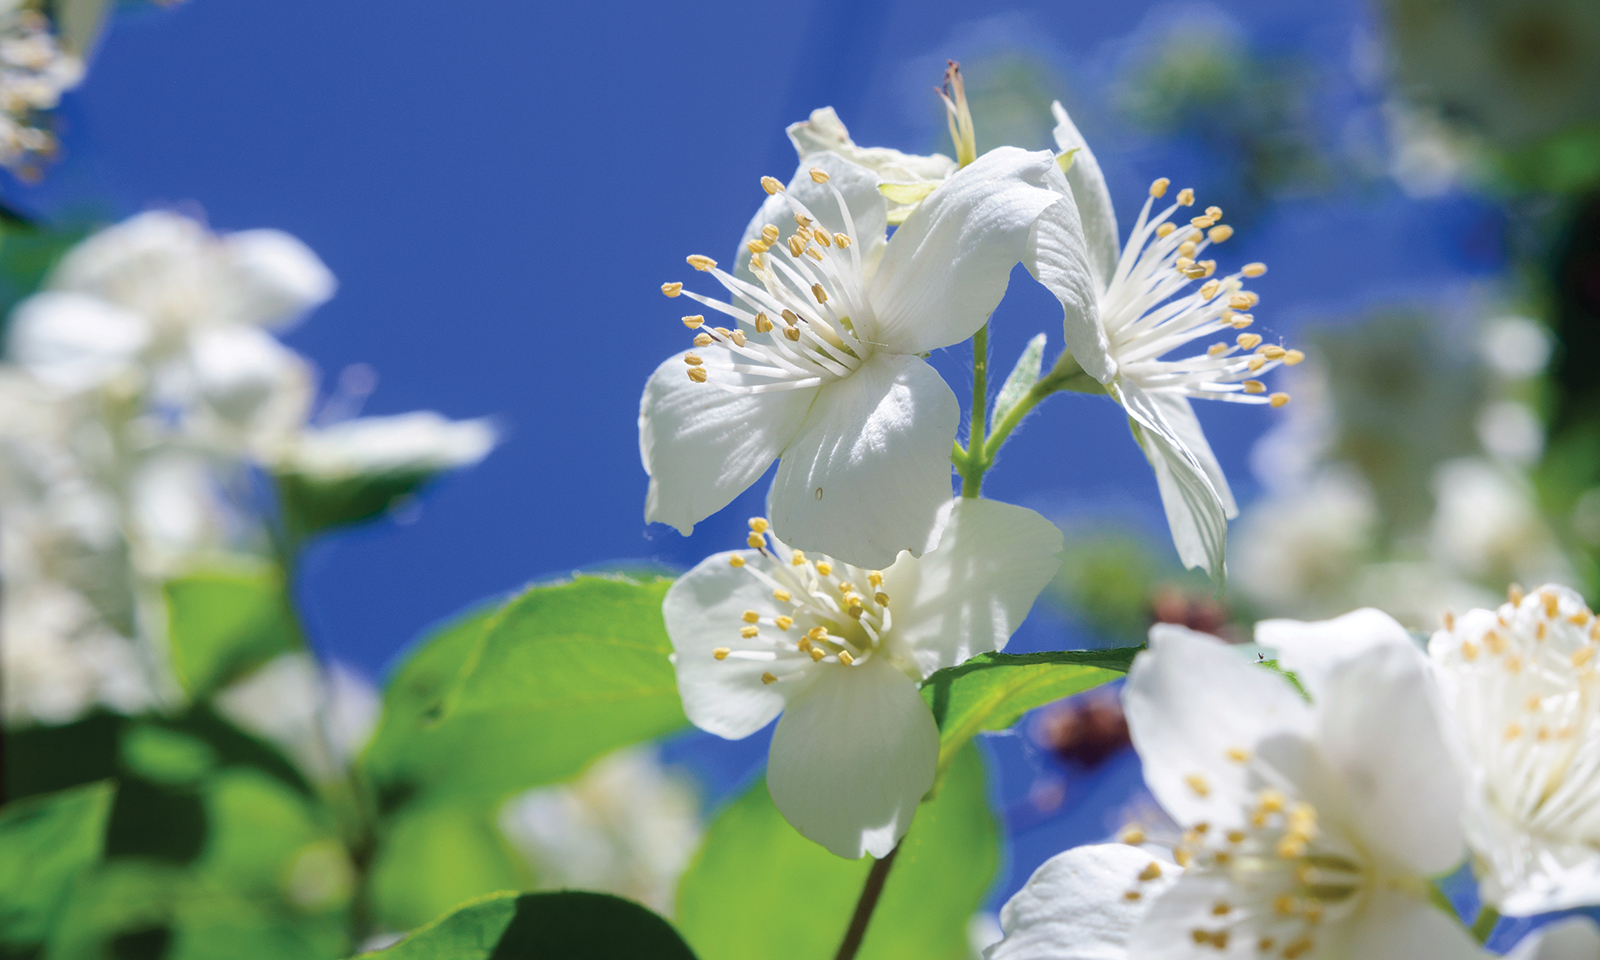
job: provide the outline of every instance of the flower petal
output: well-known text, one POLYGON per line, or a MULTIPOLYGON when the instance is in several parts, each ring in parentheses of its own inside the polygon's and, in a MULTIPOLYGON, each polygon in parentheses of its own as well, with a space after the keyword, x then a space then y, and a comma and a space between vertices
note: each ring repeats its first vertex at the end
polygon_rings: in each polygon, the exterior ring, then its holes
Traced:
POLYGON ((1183 869, 1171 863, 1159 863, 1139 848, 1122 844, 1100 844, 1074 848, 1047 860, 1001 910, 1000 922, 1006 938, 985 951, 985 960, 1127 960, 1129 939, 1155 897, 1171 886, 1183 869), (1161 876, 1141 882, 1139 874, 1155 862, 1161 876), (1138 897, 1129 898, 1129 891, 1138 891, 1138 897))
MULTIPOLYGON (((815 388, 740 395, 728 392, 713 384, 690 381, 682 352, 662 363, 648 381, 640 403, 639 425, 641 458, 650 481, 645 510, 646 521, 669 523, 687 537, 695 524, 728 504, 761 476, 799 431, 818 392, 815 388)), ((709 364, 733 363, 732 353, 713 344, 698 351, 709 364)), ((771 382, 764 379, 732 373, 719 373, 720 378, 739 383, 771 382)))
MULTIPOLYGON (((832 151, 804 154, 787 188, 787 196, 799 201, 810 211, 819 225, 833 233, 846 233, 859 249, 864 269, 870 279, 872 269, 884 253, 887 229, 887 202, 877 189, 881 179, 876 172, 832 151), (808 173, 815 166, 830 175, 827 183, 817 184, 808 173), (848 223, 841 211, 835 189, 844 198, 850 217, 848 223)), ((783 192, 768 197, 748 224, 735 253, 735 276, 761 286, 748 266, 750 252, 745 245, 759 236, 768 223, 777 226, 783 241, 796 231, 795 211, 783 192)))
POLYGON ((798 154, 802 158, 819 151, 832 151, 893 181, 923 180, 942 180, 957 169, 956 161, 942 154, 912 155, 890 148, 858 146, 852 141, 846 128, 832 107, 824 107, 812 111, 808 120, 789 125, 787 133, 798 154))
POLYGON ((892 237, 868 293, 880 327, 878 339, 896 353, 921 353, 958 343, 978 331, 1003 297, 1012 267, 1024 260, 1036 220, 1045 210, 1063 201, 1065 182, 1051 152, 1002 147, 989 152, 950 177, 913 211, 892 237))
MULTIPOLYGON (((1224 918, 1219 919, 1212 911, 1218 902, 1237 902, 1240 891, 1225 873, 1191 869, 1181 874, 1169 888, 1155 897, 1129 939, 1127 953, 1120 957, 1142 960, 1196 960, 1214 956, 1253 957, 1263 956, 1253 951, 1256 939, 1248 928, 1233 930, 1230 939, 1237 953, 1222 953, 1209 945, 1197 945, 1195 930, 1210 933, 1233 926, 1224 918)), ((1325 960, 1335 954, 1312 954, 1306 960, 1325 960)))
POLYGON ((1245 765, 1230 759, 1230 751, 1250 751, 1261 738, 1282 734, 1308 736, 1313 726, 1313 713, 1286 680, 1263 668, 1251 665, 1216 638, 1174 625, 1158 624, 1150 630, 1150 649, 1135 660, 1122 694, 1131 737, 1142 761, 1145 781, 1163 807, 1181 826, 1206 821, 1217 824, 1235 822, 1252 796, 1245 765))
POLYGON ((1543 837, 1506 817, 1486 794, 1481 782, 1468 801, 1464 825, 1469 844, 1475 856, 1481 898, 1507 916, 1527 916, 1600 903, 1600 863, 1591 842, 1543 837))
POLYGON ((1102 383, 1110 382, 1118 368, 1099 315, 1098 296, 1102 287, 1094 277, 1077 205, 1065 178, 1060 175, 1059 166, 1047 179, 1052 188, 1061 194, 1061 201, 1041 212, 1030 233, 1024 261, 1031 274, 1057 297, 1063 308, 1063 335, 1065 347, 1082 369, 1102 383))
POLYGON ((686 715, 695 726, 726 739, 739 739, 755 733, 779 715, 788 700, 806 687, 803 678, 767 685, 760 678, 772 668, 772 663, 734 658, 717 660, 712 653, 716 648, 753 648, 740 637, 744 611, 754 609, 767 620, 789 611, 778 608, 770 590, 747 570, 730 566, 729 559, 738 554, 749 564, 762 563, 761 555, 753 550, 718 553, 704 560, 670 587, 662 605, 666 628, 673 647, 678 686, 686 715))
POLYGON ((867 853, 879 858, 886 856, 909 827, 919 802, 933 784, 939 751, 938 729, 931 712, 912 681, 880 656, 852 666, 828 664, 802 693, 792 695, 771 741, 766 782, 777 809, 801 834, 842 857, 856 859, 867 853))
POLYGON ((936 541, 939 509, 951 498, 951 454, 960 408, 952 390, 928 364, 916 357, 879 352, 846 378, 822 387, 797 437, 786 447, 769 495, 769 513, 777 536, 793 547, 819 552, 865 568, 888 568, 902 549, 919 555, 936 541))
POLYGON ((1160 414, 1163 423, 1186 451, 1193 456, 1209 481, 1221 504, 1225 518, 1230 519, 1237 517, 1239 511, 1226 478, 1195 414, 1190 399, 1177 394, 1161 391, 1147 391, 1143 394, 1160 414))
POLYGON ((1340 775, 1348 790, 1353 825, 1373 855, 1390 859, 1417 875, 1443 873, 1460 861, 1465 850, 1460 825, 1464 791, 1441 721, 1441 709, 1422 653, 1409 645, 1386 643, 1372 646, 1360 656, 1339 661, 1328 670, 1317 697, 1318 740, 1328 764, 1340 775))
POLYGON ((1053 133, 1059 152, 1075 151, 1065 175, 1075 198, 1087 247, 1089 259, 1099 291, 1107 288, 1115 271, 1120 251, 1119 236, 1113 203, 1102 171, 1094 154, 1059 101, 1051 103, 1056 122, 1053 133))
POLYGON ((978 653, 1002 649, 1027 615, 1036 597, 1053 578, 1060 566, 1064 540, 1058 528, 1033 510, 991 500, 955 498, 941 510, 942 533, 937 547, 920 559, 903 554, 884 574, 883 591, 890 597, 892 621, 889 639, 918 665, 924 677, 941 668, 960 664, 978 653))
POLYGON ((1590 917, 1580 915, 1568 917, 1551 924, 1525 937, 1507 954, 1508 960, 1591 960, 1600 955, 1600 929, 1590 917))
POLYGON ((1338 955, 1367 960, 1487 960, 1488 955, 1479 947, 1461 923, 1429 904, 1400 892, 1380 887, 1372 893, 1364 908, 1351 919, 1345 938, 1346 950, 1338 955))
POLYGON ((231 292, 234 318, 241 322, 256 323, 280 328, 298 319, 333 296, 337 283, 332 273, 307 245, 285 232, 268 229, 256 229, 229 234, 222 238, 221 244, 234 277, 231 292))
POLYGON ((1143 390, 1131 383, 1117 382, 1108 390, 1123 406, 1129 415, 1134 435, 1155 472, 1172 536, 1181 560, 1187 568, 1202 567, 1212 579, 1220 583, 1225 575, 1227 509, 1204 467, 1165 421, 1162 411, 1143 390))
POLYGON ((1374 646, 1387 643, 1398 643, 1404 646, 1414 646, 1408 632, 1390 616, 1376 609, 1364 608, 1327 621, 1306 622, 1284 619, 1259 621, 1254 629, 1257 644, 1278 650, 1280 664, 1297 675, 1315 699, 1321 690, 1328 670, 1341 659, 1362 654, 1374 646))
POLYGON ((151 338, 150 326, 142 316, 122 309, 99 298, 70 292, 44 291, 21 302, 13 314, 8 335, 9 356, 46 383, 70 391, 93 389, 130 366, 151 338))

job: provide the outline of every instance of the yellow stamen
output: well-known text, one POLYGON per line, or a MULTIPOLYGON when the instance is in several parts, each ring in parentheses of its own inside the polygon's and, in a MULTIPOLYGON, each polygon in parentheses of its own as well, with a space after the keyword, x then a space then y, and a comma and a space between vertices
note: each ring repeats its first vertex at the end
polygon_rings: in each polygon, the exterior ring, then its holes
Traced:
POLYGON ((771 331, 774 325, 768 316, 763 312, 758 312, 754 320, 754 328, 760 333, 767 333, 771 331))
POLYGON ((1181 206, 1192 206, 1195 201, 1193 188, 1184 188, 1179 193, 1177 197, 1177 203, 1181 206))
POLYGON ((1290 394, 1283 392, 1275 392, 1269 396, 1269 405, 1277 409, 1289 403, 1291 399, 1290 394))
POLYGON ((838 655, 840 662, 847 666, 854 664, 854 659, 848 651, 841 650, 838 655))
POLYGON ((708 374, 703 367, 690 367, 687 372, 690 380, 697 383, 703 383, 707 381, 708 374))
POLYGON ((1262 382, 1255 380, 1247 380, 1243 382, 1243 389, 1246 394, 1257 394, 1265 392, 1266 388, 1262 382))
POLYGON ((743 557, 737 554, 735 554, 729 557, 729 563, 731 567, 738 568, 745 565, 745 561, 743 557))
POLYGON ((769 685, 777 681, 777 677, 770 672, 764 672, 761 677, 762 682, 769 685))
POLYGON ((820 284, 814 283, 810 289, 819 304, 826 303, 828 298, 826 292, 820 284))
POLYGON ((1156 198, 1160 198, 1165 195, 1170 185, 1170 179, 1163 177, 1152 182, 1149 189, 1149 195, 1156 198))
POLYGON ((759 632, 759 628, 753 625, 740 628, 741 637, 748 639, 752 639, 758 636, 759 632))
POLYGON ((715 659, 720 661, 726 659, 731 652, 731 649, 726 647, 721 647, 713 649, 713 655, 715 659))
POLYGON ((760 181, 762 188, 770 195, 774 195, 784 189, 783 185, 776 178, 769 176, 763 176, 760 181))
POLYGON ((786 631, 790 629, 793 624, 793 618, 786 615, 779 615, 774 621, 776 626, 781 630, 786 631))
POLYGON ((716 261, 709 257, 702 255, 691 255, 686 258, 686 262, 697 270, 702 272, 709 271, 716 267, 716 261))
POLYGON ((815 183, 820 184, 827 183, 830 178, 828 174, 820 168, 812 167, 809 171, 809 176, 815 183))
POLYGON ((680 282, 669 282, 661 285, 661 292, 668 297, 678 297, 681 293, 684 285, 680 282))

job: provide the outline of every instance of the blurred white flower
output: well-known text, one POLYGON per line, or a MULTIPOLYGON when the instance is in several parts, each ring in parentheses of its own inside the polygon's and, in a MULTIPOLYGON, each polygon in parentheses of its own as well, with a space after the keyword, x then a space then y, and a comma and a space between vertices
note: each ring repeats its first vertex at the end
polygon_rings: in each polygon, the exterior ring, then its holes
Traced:
POLYGON ((1369 487, 1356 470, 1337 464, 1321 471, 1304 485, 1269 494, 1248 507, 1234 530, 1231 570, 1232 581, 1254 603, 1271 614, 1327 615, 1348 606, 1350 587, 1363 565, 1372 559, 1377 543, 1377 509, 1369 487))
POLYGON ((144 317, 92 296, 73 293, 45 291, 23 300, 13 312, 8 333, 8 352, 10 358, 44 382, 67 391, 88 391, 121 378, 132 391, 144 385, 144 372, 137 366, 141 354, 152 340, 152 328, 144 317))
POLYGON ((1600 929, 1591 918, 1579 915, 1565 918, 1549 924, 1523 938, 1506 956, 1510 960, 1594 960, 1600 956, 1600 929))
POLYGON ((672 916, 678 880, 701 841, 698 801, 691 781, 663 768, 652 748, 636 747, 618 751, 595 762, 587 771, 569 784, 533 789, 511 800, 501 809, 501 829, 530 862, 540 889, 576 889, 605 892, 635 900, 668 917, 672 916))
POLYGON ((229 325, 198 329, 189 341, 189 362, 195 395, 199 399, 196 428, 225 449, 252 453, 258 460, 271 461, 304 429, 314 393, 312 374, 306 362, 265 331, 253 326, 229 325))
POLYGON ((736 302, 724 302, 667 283, 667 296, 685 296, 737 320, 738 330, 708 327, 700 314, 683 318, 697 333, 693 349, 666 361, 652 374, 641 400, 639 420, 642 461, 650 478, 645 519, 668 523, 687 536, 695 524, 725 506, 779 460, 768 502, 775 531, 795 545, 868 566, 888 566, 902 549, 922 553, 936 540, 935 516, 952 492, 950 457, 960 411, 954 392, 920 355, 965 340, 983 326, 1005 292, 1012 268, 1021 261, 1033 268, 1047 246, 1053 266, 1046 286, 1081 310, 1091 295, 1080 232, 1069 191, 1052 154, 1005 147, 993 151, 948 177, 887 240, 887 209, 877 174, 830 152, 809 155, 787 189, 766 177, 769 197, 746 230, 751 279, 719 269, 711 259, 692 255, 688 263, 712 274, 736 302))
POLYGON ((1475 424, 1477 435, 1485 450, 1492 455, 1507 462, 1521 466, 1530 466, 1538 460, 1544 449, 1545 432, 1543 422, 1529 405, 1515 400, 1502 400, 1487 404, 1478 414, 1475 424))
POLYGON ((1432 697, 1426 661, 1407 641, 1363 644, 1361 656, 1328 657, 1307 678, 1314 704, 1308 704, 1284 679, 1241 658, 1215 638, 1160 624, 1151 631, 1151 648, 1136 660, 1124 691, 1130 729, 1150 790, 1185 831, 1173 853, 1179 870, 1132 846, 1106 845, 1069 851, 1047 862, 1001 913, 1007 939, 989 951, 990 960, 1275 955, 1290 958, 1478 958, 1480 948, 1457 922, 1429 904, 1427 877, 1449 869, 1461 857, 1461 788, 1432 697))
POLYGON ((309 653, 285 653, 217 694, 213 701, 218 711, 237 725, 278 745, 309 777, 332 780, 363 749, 375 728, 381 706, 377 692, 369 681, 336 661, 323 671, 309 653))
POLYGON ((1504 316, 1484 322, 1479 334, 1479 351, 1486 365, 1500 377, 1511 380, 1519 380, 1536 376, 1543 372, 1551 356, 1554 345, 1552 335, 1546 327, 1531 318, 1515 316, 1504 316))
POLYGON ((986 651, 1002 649, 1060 565, 1063 535, 1034 511, 990 500, 956 499, 942 509, 943 533, 937 548, 919 559, 906 552, 881 573, 802 553, 766 535, 766 520, 751 521, 750 550, 712 555, 676 582, 662 605, 685 711, 695 726, 731 740, 749 736, 782 714, 771 743, 766 782, 778 811, 802 834, 842 857, 885 856, 908 829, 918 804, 934 780, 939 752, 939 731, 917 685, 934 672, 986 651))
POLYGON ((57 141, 41 124, 40 113, 57 107, 62 93, 76 86, 83 77, 83 63, 78 56, 63 52, 51 30, 50 21, 34 5, 20 0, 0 0, 0 164, 26 175, 33 160, 54 154, 57 141))
POLYGON ((377 475, 426 474, 473 465, 482 460, 496 444, 495 428, 484 419, 453 421, 429 410, 396 415, 363 417, 303 432, 285 452, 278 469, 301 473, 324 481, 377 475))
POLYGON ((1562 580, 1571 578, 1571 570, 1538 508, 1536 494, 1526 480, 1497 465, 1478 458, 1465 458, 1444 463, 1434 473, 1435 510, 1430 531, 1430 557, 1434 563, 1458 576, 1484 584, 1562 580))
POLYGON ((801 159, 818 152, 832 152, 877 174, 881 179, 880 192, 884 192, 887 200, 887 223, 901 224, 920 201, 958 168, 956 161, 942 154, 924 156, 907 154, 891 148, 871 148, 857 146, 831 106, 813 110, 808 120, 791 124, 786 130, 801 159))
POLYGON ((19 580, 7 577, 5 602, 0 607, 0 677, 3 681, 4 718, 8 724, 39 723, 58 724, 73 721, 99 704, 128 714, 151 706, 155 703, 145 667, 133 643, 109 628, 89 600, 61 583, 48 580, 19 580))
POLYGON ((1577 592, 1551 584, 1525 596, 1513 587, 1511 599, 1497 610, 1473 609, 1434 634, 1428 647, 1441 690, 1465 744, 1469 792, 1465 822, 1467 839, 1477 860, 1481 896, 1505 914, 1529 915, 1600 902, 1600 716, 1593 707, 1600 699, 1595 656, 1600 647, 1600 626, 1577 592))
MULTIPOLYGON (((1082 222, 1098 293, 1097 303, 1064 317, 1064 342, 1073 359, 1125 408, 1136 438, 1155 471, 1175 544, 1186 567, 1202 567, 1218 582, 1223 578, 1227 520, 1238 514, 1233 496, 1189 402, 1193 398, 1284 406, 1288 393, 1268 393, 1258 377, 1282 364, 1297 364, 1305 356, 1250 333, 1238 333, 1232 343, 1220 340, 1192 356, 1164 361, 1163 356, 1196 340, 1249 327, 1257 295, 1244 289, 1244 279, 1262 276, 1266 266, 1255 262, 1230 275, 1214 278, 1216 261, 1196 259, 1211 245, 1231 238, 1233 227, 1219 223, 1221 208, 1212 207, 1182 226, 1173 219, 1180 209, 1194 204, 1193 190, 1180 190, 1177 201, 1151 218, 1153 202, 1167 193, 1169 180, 1156 180, 1125 246, 1120 246, 1114 208, 1097 160, 1060 103, 1054 103, 1055 136, 1082 222), (1204 280, 1197 291, 1172 300, 1194 280, 1204 280)), ((1040 241, 1040 276, 1053 270, 1053 259, 1040 241)))

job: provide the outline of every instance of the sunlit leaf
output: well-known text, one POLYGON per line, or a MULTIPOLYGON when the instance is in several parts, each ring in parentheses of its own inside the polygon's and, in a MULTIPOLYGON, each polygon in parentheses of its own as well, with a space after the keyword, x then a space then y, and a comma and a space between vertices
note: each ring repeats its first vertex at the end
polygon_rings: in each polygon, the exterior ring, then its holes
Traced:
POLYGON ((1031 340, 1020 356, 993 402, 990 423, 991 428, 1000 423, 1018 402, 1022 400, 1038 381, 1041 370, 1043 351, 1047 341, 1047 335, 1041 332, 1031 340))
POLYGON ((593 960, 694 960, 694 956, 670 924, 645 908, 627 900, 599 893, 569 892, 527 894, 498 893, 464 905, 455 912, 410 934, 405 940, 388 949, 361 955, 386 960, 511 960, 523 958, 581 958, 593 960))
POLYGON ((385 819, 370 881, 374 918, 386 929, 408 930, 433 920, 462 902, 496 891, 526 889, 532 885, 531 873, 497 827, 494 808, 458 802, 420 803, 407 805, 385 819))
MULTIPOLYGON (((714 822, 698 855, 680 884, 677 911, 678 927, 703 960, 747 960, 754 957, 807 959, 833 957, 845 932, 872 860, 846 861, 802 837, 776 812, 764 783, 758 782, 714 822)), ((975 747, 958 754, 936 799, 923 804, 902 843, 858 957, 862 960, 960 960, 970 957, 966 926, 988 889, 999 861, 999 830, 987 806, 984 765, 975 747)))
POLYGON ((280 574, 274 567, 257 570, 204 572, 169 581, 164 586, 168 609, 168 626, 172 664, 181 683, 192 694, 201 694, 237 677, 282 652, 301 646, 280 574))
POLYGON ((111 782, 99 782, 54 794, 18 800, 0 809, 0 945, 24 945, 42 942, 51 930, 70 890, 83 873, 100 858, 115 789, 111 782))
POLYGON ((1125 673, 1140 648, 1118 648, 1106 650, 1066 651, 1026 654, 985 653, 962 664, 936 672, 923 683, 922 693, 939 723, 941 738, 941 769, 948 767, 953 757, 980 731, 1008 728, 1029 710, 1111 681, 1125 673))

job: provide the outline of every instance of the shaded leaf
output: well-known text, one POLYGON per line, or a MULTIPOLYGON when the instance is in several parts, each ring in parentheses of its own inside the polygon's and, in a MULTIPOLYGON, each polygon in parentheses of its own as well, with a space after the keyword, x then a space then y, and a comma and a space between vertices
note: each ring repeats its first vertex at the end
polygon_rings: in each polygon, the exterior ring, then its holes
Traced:
POLYGON ((282 512, 286 526, 295 543, 329 529, 358 524, 379 518, 407 496, 416 492, 439 473, 434 470, 405 470, 401 471, 327 479, 296 472, 280 473, 276 477, 282 512))
POLYGON ((694 960, 694 955, 668 922, 636 903, 604 894, 568 891, 530 894, 501 893, 484 897, 415 932, 393 947, 361 956, 391 960, 565 960, 572 957, 587 960, 694 960))
POLYGON ((1011 727, 1026 711, 1116 679, 1126 672, 1139 648, 1117 648, 1104 650, 1062 651, 1027 654, 984 653, 957 666, 937 671, 922 684, 922 694, 934 712, 941 734, 941 770, 949 766, 953 757, 980 731, 1011 727))
POLYGON ((279 572, 274 568, 249 571, 209 571, 169 581, 163 587, 167 602, 172 665, 180 681, 191 695, 200 695, 238 677, 284 651, 297 649, 301 644, 279 572))
POLYGON ((1029 342, 994 400, 990 418, 990 430, 1002 421, 1011 410, 1037 383, 1041 371, 1043 351, 1047 341, 1047 335, 1041 332, 1029 342))
POLYGON ((69 893, 82 874, 101 857, 114 791, 111 782, 100 782, 53 794, 16 801, 0 810, 0 943, 18 945, 45 941, 69 893))
MULTIPOLYGON (((826 958, 835 955, 873 860, 844 860, 802 837, 778 813, 763 782, 759 782, 712 823, 703 846, 680 884, 677 908, 678 927, 703 960, 747 960, 754 957, 826 958)), ((937 799, 923 803, 902 843, 858 957, 862 960, 963 960, 970 956, 966 927, 988 888, 999 862, 1000 834, 987 805, 983 759, 973 746, 956 756, 937 799)))

